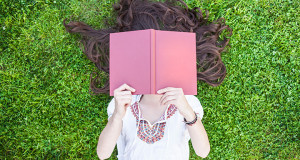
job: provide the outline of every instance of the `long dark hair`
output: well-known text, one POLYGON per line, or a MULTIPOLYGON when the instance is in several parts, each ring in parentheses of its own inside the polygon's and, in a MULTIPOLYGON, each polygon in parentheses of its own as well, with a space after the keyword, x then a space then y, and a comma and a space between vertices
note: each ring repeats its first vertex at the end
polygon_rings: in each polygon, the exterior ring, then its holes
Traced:
MULTIPOLYGON (((221 59, 220 55, 229 42, 229 38, 232 34, 232 30, 225 22, 225 18, 220 18, 210 23, 208 21, 208 12, 206 11, 206 17, 204 17, 199 7, 194 7, 193 9, 189 9, 185 2, 181 0, 172 1, 168 0, 164 2, 151 2, 147 0, 120 0, 120 2, 113 5, 114 11, 118 15, 112 27, 107 27, 107 29, 102 29, 96 30, 83 22, 77 22, 71 21, 67 24, 65 23, 66 19, 62 22, 69 33, 79 33, 82 37, 81 41, 84 46, 83 52, 85 53, 88 59, 92 61, 99 70, 109 74, 109 34, 111 33, 138 30, 150 29, 185 32, 196 32, 197 79, 203 81, 212 86, 217 86, 222 83, 226 75, 226 68, 221 59), (221 32, 226 29, 229 34, 221 40, 219 37, 221 32), (178 1, 185 6, 185 9, 174 3, 178 1)), ((90 91, 92 90, 95 94, 104 93, 109 93, 109 79, 101 89, 96 86, 100 83, 100 77, 97 75, 94 79, 93 77, 94 71, 90 76, 90 91)))

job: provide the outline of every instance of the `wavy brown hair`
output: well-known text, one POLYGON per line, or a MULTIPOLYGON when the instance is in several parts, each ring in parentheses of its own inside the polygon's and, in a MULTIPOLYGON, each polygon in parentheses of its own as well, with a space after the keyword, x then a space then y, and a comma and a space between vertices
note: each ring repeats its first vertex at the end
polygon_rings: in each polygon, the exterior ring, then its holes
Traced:
MULTIPOLYGON (((109 74, 109 34, 112 33, 138 30, 151 29, 170 31, 187 32, 192 32, 196 33, 196 46, 197 68, 197 79, 203 81, 212 86, 217 86, 222 83, 226 75, 226 68, 221 59, 221 53, 228 44, 229 42, 229 38, 232 34, 232 30, 225 22, 225 18, 220 18, 210 23, 208 21, 208 10, 204 17, 199 7, 194 7, 193 9, 189 9, 185 2, 181 0, 177 0, 173 1, 167 0, 164 2, 153 2, 146 0, 120 0, 119 3, 113 4, 114 11, 117 15, 116 20, 112 26, 105 29, 101 29, 97 30, 88 25, 83 22, 77 22, 71 21, 67 24, 65 23, 66 19, 62 22, 69 33, 79 33, 82 37, 81 41, 84 47, 83 51, 86 55, 88 59, 92 61, 99 70, 109 74), (227 30, 229 34, 221 39, 220 37, 222 30, 227 30), (180 2, 185 7, 180 7, 180 5, 176 5, 176 2, 180 2)), ((93 77, 94 71, 90 76, 90 91, 92 90, 95 94, 104 93, 109 93, 109 79, 104 86, 99 88, 96 86, 100 84, 100 77, 97 75, 94 79, 93 77)), ((107 18, 105 22, 107 25, 107 18)))

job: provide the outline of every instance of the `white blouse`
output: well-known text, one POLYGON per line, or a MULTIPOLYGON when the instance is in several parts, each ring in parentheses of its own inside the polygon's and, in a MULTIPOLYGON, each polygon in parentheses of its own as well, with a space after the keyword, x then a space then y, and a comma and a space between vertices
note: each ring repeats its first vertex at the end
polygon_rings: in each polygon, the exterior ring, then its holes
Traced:
MULTIPOLYGON (((117 146, 118 154, 117 156, 119 160, 164 160, 168 159, 177 160, 189 160, 189 147, 188 142, 190 138, 187 126, 183 121, 184 118, 173 104, 170 104, 158 121, 151 125, 148 120, 144 119, 140 110, 139 105, 139 101, 142 95, 132 95, 132 101, 131 106, 127 108, 126 112, 122 120, 123 121, 123 125, 121 133, 117 141, 117 146)), ((203 115, 203 109, 200 102, 196 96, 192 95, 185 95, 188 102, 199 118, 202 119, 203 115)), ((108 119, 112 116, 115 106, 115 102, 114 97, 109 104, 107 110, 108 115, 108 119)))

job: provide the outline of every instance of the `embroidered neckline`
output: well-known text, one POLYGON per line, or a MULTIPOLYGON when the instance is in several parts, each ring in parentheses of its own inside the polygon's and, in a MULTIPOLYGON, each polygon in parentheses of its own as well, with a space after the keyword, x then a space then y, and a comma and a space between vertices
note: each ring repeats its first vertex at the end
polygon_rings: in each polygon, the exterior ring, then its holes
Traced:
POLYGON ((169 105, 161 116, 158 121, 157 121, 153 123, 155 124, 151 125, 150 121, 149 121, 143 117, 143 115, 140 108, 140 104, 138 100, 136 105, 138 109, 137 109, 139 114, 140 111, 140 119, 142 119, 148 122, 151 127, 155 125, 157 123, 161 121, 165 121, 165 117, 166 113, 170 106, 171 105, 169 105))
POLYGON ((150 126, 153 126, 158 122, 163 121, 164 121, 169 118, 177 111, 177 106, 176 108, 174 104, 170 104, 165 111, 163 115, 162 114, 158 121, 157 121, 153 123, 155 124, 151 125, 149 121, 145 119, 142 115, 142 114, 141 112, 141 117, 139 117, 140 108, 139 107, 139 100, 141 99, 138 99, 135 103, 131 105, 131 110, 133 114, 136 118, 137 119, 144 120, 148 122, 150 126))
POLYGON ((131 111, 136 119, 136 128, 137 126, 138 128, 137 132, 137 136, 142 140, 149 144, 156 143, 154 142, 158 141, 163 138, 166 124, 166 120, 170 118, 177 110, 177 108, 174 104, 170 104, 158 121, 151 125, 149 121, 141 117, 139 117, 139 111, 140 113, 139 106, 139 98, 135 103, 130 106, 131 110, 131 111), (138 126, 137 125, 139 124, 139 126, 138 126))

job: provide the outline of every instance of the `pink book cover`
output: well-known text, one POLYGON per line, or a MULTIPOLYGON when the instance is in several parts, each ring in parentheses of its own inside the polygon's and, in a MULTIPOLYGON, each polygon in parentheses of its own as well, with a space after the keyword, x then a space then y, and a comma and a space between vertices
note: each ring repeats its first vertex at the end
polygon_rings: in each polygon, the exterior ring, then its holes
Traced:
POLYGON ((114 90, 125 83, 137 90, 131 94, 133 95, 144 94, 157 94, 158 89, 169 87, 182 88, 185 95, 197 95, 197 77, 196 54, 196 34, 191 32, 164 31, 152 29, 147 29, 145 30, 140 30, 114 33, 110 33, 109 79, 110 85, 110 96, 114 96, 114 90))

